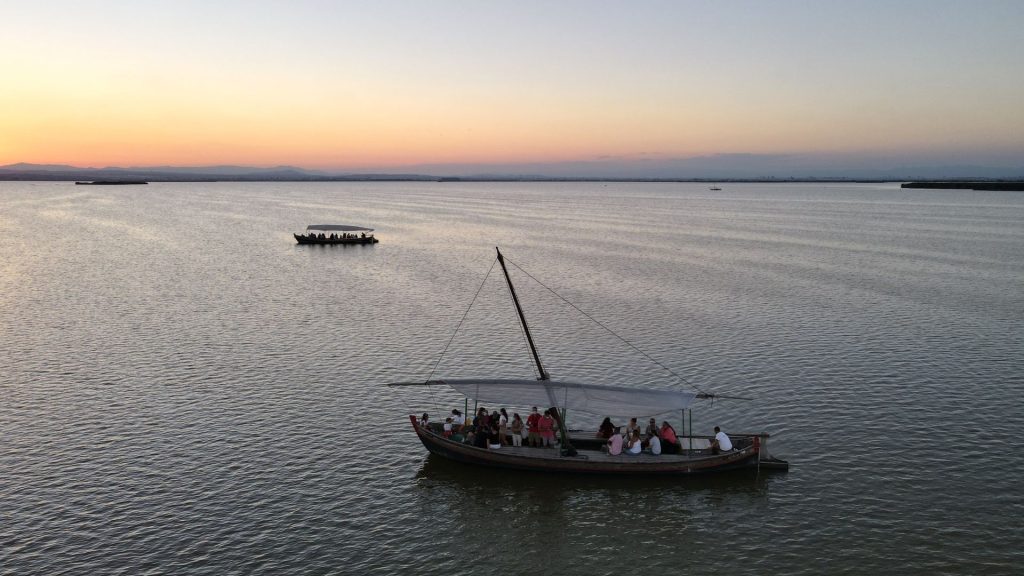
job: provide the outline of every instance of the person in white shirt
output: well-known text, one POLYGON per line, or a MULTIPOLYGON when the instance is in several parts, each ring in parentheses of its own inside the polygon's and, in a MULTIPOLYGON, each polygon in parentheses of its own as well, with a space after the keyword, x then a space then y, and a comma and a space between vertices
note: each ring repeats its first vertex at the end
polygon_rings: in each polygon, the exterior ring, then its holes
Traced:
POLYGON ((661 455, 661 446, 659 437, 655 435, 651 436, 648 442, 650 450, 652 455, 661 455))
POLYGON ((714 429, 715 433, 715 437, 712 441, 711 446, 713 454, 718 454, 722 451, 727 451, 732 450, 733 447, 730 438, 725 433, 721 431, 720 427, 716 426, 714 429))
POLYGON ((509 421, 507 411, 502 407, 499 412, 498 428, 499 430, 499 442, 501 446, 507 446, 507 430, 509 421))
POLYGON ((456 409, 452 409, 452 420, 453 428, 455 432, 462 432, 462 428, 465 423, 465 419, 461 412, 456 409))

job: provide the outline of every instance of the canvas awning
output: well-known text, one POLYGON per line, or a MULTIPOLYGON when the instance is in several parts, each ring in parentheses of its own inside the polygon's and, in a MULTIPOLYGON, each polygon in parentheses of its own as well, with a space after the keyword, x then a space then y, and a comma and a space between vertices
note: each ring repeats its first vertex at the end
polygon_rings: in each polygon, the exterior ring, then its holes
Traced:
POLYGON ((308 225, 306 230, 335 231, 353 232, 354 231, 363 231, 372 232, 374 229, 357 226, 346 225, 320 224, 308 225))
POLYGON ((698 393, 689 391, 658 390, 613 386, 607 386, 547 380, 473 379, 447 379, 432 381, 428 384, 441 384, 450 386, 466 396, 479 402, 502 406, 537 406, 543 408, 553 406, 570 410, 605 416, 645 417, 685 409, 691 405, 698 393))

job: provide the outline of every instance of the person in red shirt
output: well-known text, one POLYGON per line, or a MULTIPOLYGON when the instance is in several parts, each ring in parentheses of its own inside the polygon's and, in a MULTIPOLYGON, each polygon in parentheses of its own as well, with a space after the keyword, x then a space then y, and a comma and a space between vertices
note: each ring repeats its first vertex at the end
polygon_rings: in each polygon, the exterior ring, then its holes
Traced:
POLYGON ((554 447, 554 443, 555 433, 554 435, 555 419, 552 417, 550 409, 544 413, 539 422, 540 435, 543 447, 554 447))
POLYGON ((539 424, 541 417, 536 406, 535 405, 532 409, 530 414, 527 419, 528 437, 528 444, 535 447, 541 445, 541 438, 539 432, 539 424))

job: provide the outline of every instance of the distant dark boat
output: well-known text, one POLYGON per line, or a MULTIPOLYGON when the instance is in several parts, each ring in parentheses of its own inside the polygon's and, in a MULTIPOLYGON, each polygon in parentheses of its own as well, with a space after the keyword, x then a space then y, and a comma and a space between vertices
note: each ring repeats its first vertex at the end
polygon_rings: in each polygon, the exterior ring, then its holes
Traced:
POLYGON ((98 180, 96 181, 76 181, 75 185, 145 185, 149 183, 147 181, 135 180, 98 180))
POLYGON ((361 245, 366 244, 374 244, 379 242, 372 233, 374 229, 357 226, 320 224, 307 226, 305 234, 293 234, 298 244, 308 244, 331 245, 340 244, 344 245, 355 244, 361 245))
POLYGON ((709 189, 711 191, 721 191, 721 188, 716 185, 712 185, 709 189))
POLYGON ((715 395, 701 392, 598 385, 552 380, 542 364, 500 250, 497 256, 540 378, 535 380, 519 379, 448 379, 395 383, 390 386, 447 386, 480 403, 490 406, 552 406, 557 412, 556 431, 562 438, 555 451, 525 446, 493 448, 478 447, 462 440, 460 433, 447 436, 439 422, 423 426, 414 415, 409 415, 409 421, 423 446, 433 454, 464 463, 489 467, 541 472, 614 475, 642 478, 657 475, 688 475, 722 472, 740 469, 765 469, 788 470, 788 462, 771 456, 767 450, 768 434, 731 434, 732 449, 720 451, 712 449, 711 437, 675 434, 676 442, 662 454, 611 455, 601 450, 605 439, 570 434, 565 424, 568 411, 596 414, 627 414, 644 417, 689 409, 695 399, 715 399, 715 395))

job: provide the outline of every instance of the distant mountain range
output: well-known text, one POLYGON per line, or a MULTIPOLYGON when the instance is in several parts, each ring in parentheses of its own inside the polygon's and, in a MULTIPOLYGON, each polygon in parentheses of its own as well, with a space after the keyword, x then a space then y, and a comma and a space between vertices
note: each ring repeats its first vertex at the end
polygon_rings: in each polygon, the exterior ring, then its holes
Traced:
POLYGON ((965 165, 915 166, 828 165, 800 156, 739 154, 718 154, 713 156, 671 159, 609 158, 578 162, 471 165, 445 164, 412 166, 409 173, 352 173, 311 170, 290 166, 258 167, 223 165, 186 167, 168 166, 83 168, 68 165, 19 163, 0 166, 0 180, 143 180, 152 182, 203 181, 432 181, 440 180, 499 181, 734 181, 894 181, 917 180, 1024 180, 1024 168, 965 165))
POLYGON ((339 180, 437 180, 437 176, 428 176, 413 174, 333 174, 287 166, 280 166, 265 168, 226 165, 191 167, 164 166, 83 168, 67 165, 18 163, 0 166, 0 180, 144 180, 153 182, 166 181, 326 181, 339 180))

